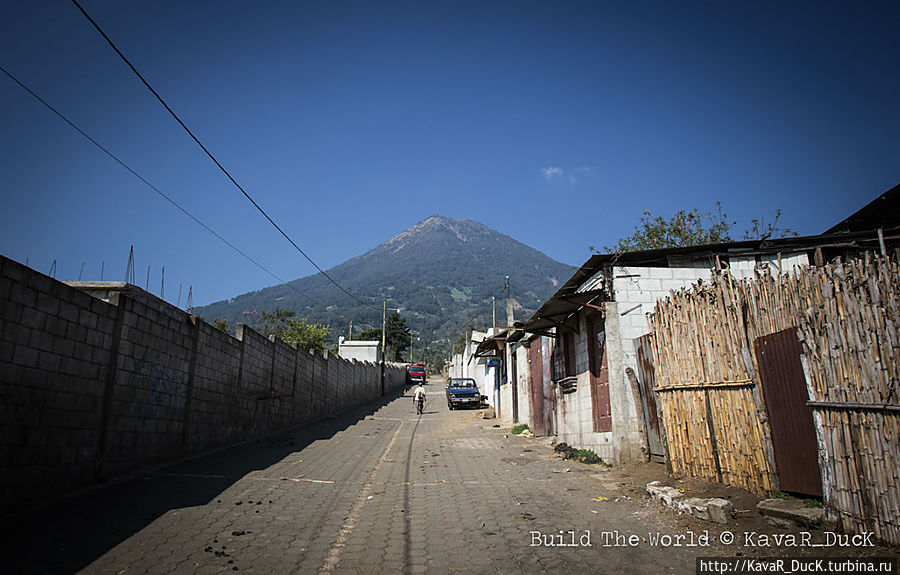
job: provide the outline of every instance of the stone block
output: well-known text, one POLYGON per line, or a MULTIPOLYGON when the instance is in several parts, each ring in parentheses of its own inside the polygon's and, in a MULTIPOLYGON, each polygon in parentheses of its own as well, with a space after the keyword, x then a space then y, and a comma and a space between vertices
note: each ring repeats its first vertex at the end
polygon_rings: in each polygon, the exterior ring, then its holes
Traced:
POLYGON ((47 315, 48 314, 38 309, 26 307, 22 309, 21 316, 21 324, 35 330, 44 330, 47 315))
POLYGON ((673 502, 681 498, 683 494, 673 487, 663 485, 658 481, 648 482, 646 486, 648 494, 653 498, 657 499, 666 505, 672 505, 673 502))
POLYGON ((35 329, 31 331, 30 337, 27 343, 29 346, 42 351, 53 351, 55 343, 58 337, 44 331, 35 329))
POLYGON ((785 526, 789 527, 798 526, 814 527, 824 519, 824 510, 820 507, 809 508, 799 499, 790 498, 786 499, 769 499, 761 501, 757 504, 757 509, 769 522, 778 526, 785 526))
POLYGON ((97 329, 99 319, 97 314, 87 309, 81 309, 79 312, 78 324, 89 330, 97 329))
POLYGON ((62 318, 51 316, 47 318, 46 325, 46 330, 55 335, 62 336, 66 336, 67 326, 68 322, 62 318))
POLYGON ((671 268, 667 267, 654 267, 652 268, 647 268, 645 274, 654 279, 672 279, 672 272, 671 268))
POLYGON ((69 303, 62 303, 59 307, 59 311, 57 315, 70 322, 77 323, 79 318, 80 309, 76 305, 69 303))
POLYGON ((89 329, 81 325, 73 322, 68 324, 67 328, 66 337, 72 340, 77 341, 84 341, 87 337, 89 329))
POLYGON ((27 367, 37 367, 39 357, 39 353, 36 349, 26 346, 16 344, 13 355, 13 363, 27 367))
POLYGON ((76 340, 67 338, 60 338, 53 336, 53 346, 50 350, 62 356, 73 356, 76 340))
POLYGON ((731 502, 720 498, 708 499, 707 507, 709 512, 709 520, 716 523, 725 524, 734 516, 735 511, 731 502))
POLYGON ((12 302, 21 304, 27 307, 35 307, 37 300, 37 292, 29 286, 20 283, 16 283, 11 286, 9 298, 12 302))
POLYGON ((707 504, 707 500, 690 496, 689 498, 684 498, 678 501, 675 506, 679 510, 693 516, 699 519, 707 521, 710 519, 707 504))
POLYGON ((7 321, 4 322, 2 335, 4 340, 21 344, 29 344, 31 336, 31 331, 27 326, 7 321))
POLYGON ((94 348, 88 344, 79 342, 75 342, 75 345, 72 353, 72 357, 81 361, 92 361, 93 358, 94 348))
POLYGON ((682 279, 672 279, 668 280, 663 280, 661 287, 667 296, 670 291, 678 291, 684 288, 689 288, 692 282, 682 279))
POLYGON ((8 298, 1 298, 2 304, 0 307, 0 320, 4 320, 5 322, 20 323, 22 314, 23 306, 8 302, 8 298))
POLYGON ((14 350, 15 345, 11 342, 3 340, 0 340, 0 364, 4 363, 8 363, 12 361, 14 350))
POLYGON ((84 363, 82 362, 70 357, 63 357, 61 362, 60 371, 63 375, 81 375, 81 367, 84 363))

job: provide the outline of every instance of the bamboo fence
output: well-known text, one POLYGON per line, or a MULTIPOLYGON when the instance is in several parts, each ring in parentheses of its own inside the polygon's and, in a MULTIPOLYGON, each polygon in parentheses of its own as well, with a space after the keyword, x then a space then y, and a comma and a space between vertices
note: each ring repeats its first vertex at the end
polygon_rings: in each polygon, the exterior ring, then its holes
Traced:
POLYGON ((751 280, 734 280, 727 272, 659 301, 650 319, 656 366, 659 411, 664 422, 673 473, 717 480, 765 495, 777 490, 778 484, 766 411, 757 377, 758 368, 753 343, 758 338, 796 325, 803 348, 810 403, 814 413, 827 518, 850 532, 871 531, 882 541, 900 545, 900 319, 900 268, 896 262, 869 255, 864 258, 818 267, 805 267, 789 275, 771 275, 760 269, 751 280))

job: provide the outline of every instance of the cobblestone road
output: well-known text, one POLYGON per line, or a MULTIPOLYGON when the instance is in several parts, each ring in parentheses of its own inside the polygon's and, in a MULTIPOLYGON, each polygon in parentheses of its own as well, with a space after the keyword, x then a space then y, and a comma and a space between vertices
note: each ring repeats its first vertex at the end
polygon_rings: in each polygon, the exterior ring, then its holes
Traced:
POLYGON ((695 549, 653 547, 644 540, 636 547, 604 547, 601 533, 605 531, 646 534, 655 530, 671 534, 671 528, 657 523, 660 511, 627 501, 614 505, 592 502, 602 486, 602 468, 554 460, 547 442, 508 435, 476 411, 448 411, 439 383, 432 380, 424 415, 416 416, 409 396, 274 437, 223 451, 73 497, 23 517, 3 528, 2 572, 19 573, 248 573, 694 573, 695 549), (559 541, 561 532, 567 547, 533 546, 536 532, 559 541))

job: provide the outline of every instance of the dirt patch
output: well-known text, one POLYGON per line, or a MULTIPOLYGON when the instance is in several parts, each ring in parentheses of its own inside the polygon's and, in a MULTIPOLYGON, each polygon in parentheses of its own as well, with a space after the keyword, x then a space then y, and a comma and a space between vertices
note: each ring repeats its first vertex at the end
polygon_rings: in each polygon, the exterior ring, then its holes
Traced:
MULTIPOLYGON (((698 531, 708 530, 714 540, 711 550, 730 556, 766 556, 782 550, 763 546, 754 548, 739 544, 745 533, 772 536, 811 530, 807 528, 784 528, 769 524, 755 506, 762 500, 760 496, 734 487, 695 478, 681 478, 667 475, 665 465, 656 463, 640 463, 614 466, 607 472, 590 475, 604 488, 609 499, 631 497, 630 502, 635 503, 662 523, 669 525, 673 532, 698 531), (735 517, 725 526, 700 520, 666 507, 650 498, 644 487, 653 480, 684 491, 684 497, 721 498, 730 501, 735 509, 735 517), (718 539, 722 531, 730 531, 739 537, 735 544, 724 546, 718 539)), ((790 554, 800 556, 873 557, 896 556, 898 550, 879 545, 871 547, 856 547, 790 548, 790 554)), ((812 538, 818 540, 824 537, 824 533, 813 530, 812 538)), ((591 468, 596 466, 576 465, 591 468)))

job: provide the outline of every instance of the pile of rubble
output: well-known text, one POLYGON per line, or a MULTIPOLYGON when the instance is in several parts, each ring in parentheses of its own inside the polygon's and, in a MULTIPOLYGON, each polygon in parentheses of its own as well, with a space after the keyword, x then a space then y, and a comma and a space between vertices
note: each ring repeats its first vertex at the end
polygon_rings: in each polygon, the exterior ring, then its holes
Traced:
POLYGON ((651 481, 645 487, 650 496, 667 506, 705 521, 710 521, 721 524, 726 524, 734 515, 735 509, 730 501, 720 498, 710 498, 684 497, 684 489, 677 489, 673 487, 662 485, 660 481, 651 481))

